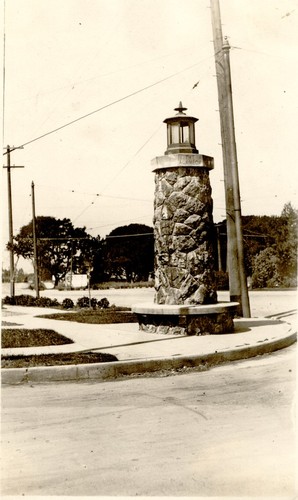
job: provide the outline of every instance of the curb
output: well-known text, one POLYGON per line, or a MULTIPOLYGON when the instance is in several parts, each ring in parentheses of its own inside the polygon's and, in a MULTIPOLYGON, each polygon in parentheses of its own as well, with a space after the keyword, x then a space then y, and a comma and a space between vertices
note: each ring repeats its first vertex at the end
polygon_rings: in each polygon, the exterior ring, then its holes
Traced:
POLYGON ((288 347, 297 341, 297 333, 295 332, 277 340, 260 342, 260 345, 251 345, 253 346, 235 348, 225 351, 217 351, 203 355, 181 356, 168 358, 148 359, 137 361, 123 361, 103 363, 41 367, 6 369, 2 369, 1 374, 1 381, 3 385, 17 385, 35 383, 92 381, 94 380, 101 381, 116 379, 120 377, 135 374, 141 375, 148 372, 155 372, 163 370, 173 370, 184 368, 198 368, 198 371, 205 371, 211 367, 226 363, 250 358, 269 353, 288 347))

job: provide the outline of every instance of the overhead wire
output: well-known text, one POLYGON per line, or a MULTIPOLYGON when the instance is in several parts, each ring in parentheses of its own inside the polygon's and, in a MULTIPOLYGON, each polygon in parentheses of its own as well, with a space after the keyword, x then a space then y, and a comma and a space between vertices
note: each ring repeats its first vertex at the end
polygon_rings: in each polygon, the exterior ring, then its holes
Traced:
MULTIPOLYGON (((105 109, 136 95, 164 82, 196 66, 203 61, 199 61, 187 67, 153 83, 135 91, 111 102, 99 108, 77 118, 41 135, 21 144, 19 146, 11 148, 11 152, 18 148, 22 148, 45 137, 55 133, 86 118, 95 114, 105 109)), ((7 152, 4 152, 3 155, 7 155, 7 152)), ((209 57, 203 59, 209 59, 209 57)))
MULTIPOLYGON (((123 220, 107 224, 104 224, 99 226, 89 227, 85 229, 92 230, 97 229, 114 226, 116 225, 123 224, 129 222, 131 222, 131 219, 127 219, 123 220)), ((134 220, 140 220, 152 215, 153 214, 146 214, 138 217, 134 217, 134 220)))
MULTIPOLYGON (((77 84, 75 82, 63 88, 67 90, 63 94, 60 99, 55 101, 55 107, 52 107, 51 110, 41 124, 39 124, 39 130, 43 126, 59 107, 61 102, 64 98, 63 96, 68 95, 74 88, 77 84)), ((78 78, 85 73, 85 68, 88 66, 89 62, 84 54, 84 58, 79 61, 78 65, 79 71, 76 72, 78 76, 76 77, 78 78)), ((99 52, 107 53, 106 48, 110 42, 111 38, 105 38, 104 43, 100 45, 100 49, 97 50, 93 58, 93 60, 96 58, 99 52)), ((120 18, 118 22, 115 26, 111 26, 111 33, 116 32, 123 18, 120 18)), ((90 56, 88 60, 91 60, 90 56)))
MULTIPOLYGON (((159 126, 154 132, 137 151, 120 170, 114 176, 106 185, 103 189, 102 191, 104 191, 118 176, 121 173, 125 170, 130 163, 138 154, 145 146, 157 132, 161 127, 161 125, 159 125, 159 126)), ((95 200, 85 208, 74 220, 74 222, 78 219, 95 203, 95 200)), ((95 194, 95 199, 101 195, 99 194, 95 194)), ((119 198, 117 197, 112 197, 111 195, 111 198, 119 198)), ((121 197, 122 199, 126 199, 125 197, 121 197)))
POLYGON ((79 213, 80 214, 76 216, 73 220, 73 222, 74 222, 81 217, 81 215, 87 211, 93 204, 94 206, 94 201, 93 201, 79 213))
MULTIPOLYGON (((101 193, 97 194, 94 194, 94 196, 105 196, 102 194, 115 180, 128 166, 132 161, 140 152, 150 141, 155 134, 159 131, 163 124, 160 124, 158 127, 134 154, 125 164, 108 182, 103 188, 101 193)), ((94 205, 95 201, 93 201, 86 207, 84 209, 74 220, 74 222, 80 218, 92 205, 94 205)), ((144 201, 142 200, 137 200, 133 198, 129 198, 118 196, 120 197, 114 196, 109 196, 112 198, 122 199, 126 199, 138 201, 144 201)), ((190 88, 187 94, 188 95, 192 92, 194 87, 190 88)), ((146 200, 150 202, 152 201, 150 200, 146 200)))
POLYGON ((127 234, 119 235, 108 235, 107 234, 106 239, 123 238, 131 237, 148 236, 153 236, 153 230, 152 232, 142 233, 127 234))
MULTIPOLYGON (((121 101, 152 87, 188 70, 196 66, 200 63, 198 62, 181 70, 147 86, 132 93, 102 107, 67 123, 55 129, 33 139, 23 144, 18 147, 23 147, 44 137, 51 134, 56 132, 76 122, 85 118, 106 108, 121 101)), ((162 126, 161 124, 154 132, 137 151, 121 169, 116 174, 109 182, 104 188, 104 190, 114 181, 116 177, 121 174, 130 163, 146 145, 162 126)), ((94 204, 94 201, 86 207, 84 209, 75 219, 76 220, 86 211, 94 204)), ((209 58, 203 58, 208 60, 209 58)), ((114 197, 117 198, 121 199, 119 197, 114 197)), ((13 150, 17 148, 12 148, 13 150)), ((124 199, 126 197, 122 197, 124 199)))
POLYGON ((128 166, 132 161, 141 151, 150 141, 154 136, 160 129, 162 125, 162 124, 158 126, 158 127, 153 133, 134 154, 116 174, 110 179, 108 183, 104 186, 102 191, 104 192, 115 180, 128 166))
MULTIPOLYGON (((25 143, 23 143, 21 147, 23 147, 42 138, 46 136, 54 133, 81 120, 106 108, 146 90, 150 88, 190 69, 198 65, 200 63, 198 62, 193 64, 162 79, 134 92, 93 111, 55 129, 33 139, 25 143)), ((161 124, 136 152, 122 168, 115 175, 104 188, 104 190, 114 181, 116 177, 121 174, 130 163, 146 145, 157 132, 161 128, 162 124, 161 124)), ((94 201, 86 207, 84 209, 74 220, 76 220, 93 205, 94 205, 94 201)), ((119 197, 115 196, 115 198, 130 199, 134 198, 119 197)), ((104 196, 102 193, 100 196, 104 196)), ((141 199, 136 201, 142 201, 141 199)), ((209 57, 204 59, 209 59, 209 57)), ((98 194, 95 196, 99 196, 98 194)))
MULTIPOLYGON (((120 199, 132 201, 150 202, 151 204, 152 200, 151 199, 139 198, 117 195, 105 195, 101 193, 93 193, 82 191, 71 189, 65 189, 61 188, 63 189, 59 189, 59 191, 67 192, 87 196, 98 197, 116 199, 120 199)), ((51 188, 56 190, 57 192, 57 187, 47 185, 37 184, 34 186, 39 187, 45 187, 47 190, 51 188)))
MULTIPOLYGON (((177 57, 177 53, 185 52, 189 52, 189 47, 176 51, 170 52, 161 56, 153 58, 128 66, 123 67, 107 73, 103 73, 93 77, 87 79, 75 81, 72 83, 58 87, 54 88, 51 90, 38 93, 38 97, 39 96, 47 95, 64 89, 68 90, 73 90, 73 88, 86 83, 108 76, 112 75, 135 68, 145 65, 149 63, 170 57, 174 55, 177 57)), ((26 98, 22 98, 14 102, 28 101, 27 100, 35 99, 37 95, 33 95, 26 98)), ((239 47, 230 47, 233 48, 241 48, 239 47)))
MULTIPOLYGON (((93 193, 82 191, 71 189, 65 189, 61 188, 63 189, 59 189, 59 191, 67 192, 87 196, 108 198, 115 199, 121 199, 125 200, 134 201, 151 202, 152 200, 142 198, 128 197, 119 195, 105 195, 101 193, 93 193)), ((57 192, 57 187, 52 186, 52 187, 48 185, 36 184, 36 187, 45 187, 47 190, 52 188, 56 190, 57 192)))

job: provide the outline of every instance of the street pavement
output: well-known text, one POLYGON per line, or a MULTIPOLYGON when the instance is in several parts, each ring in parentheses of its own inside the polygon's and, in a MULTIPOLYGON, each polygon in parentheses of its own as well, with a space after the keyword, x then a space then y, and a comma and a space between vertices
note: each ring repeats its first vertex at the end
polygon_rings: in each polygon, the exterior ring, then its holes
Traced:
POLYGON ((8 386, 2 388, 2 496, 126 496, 209 497, 269 499, 297 499, 295 484, 295 421, 296 345, 269 355, 225 365, 203 372, 161 373, 157 376, 129 377, 111 382, 95 382, 8 386))

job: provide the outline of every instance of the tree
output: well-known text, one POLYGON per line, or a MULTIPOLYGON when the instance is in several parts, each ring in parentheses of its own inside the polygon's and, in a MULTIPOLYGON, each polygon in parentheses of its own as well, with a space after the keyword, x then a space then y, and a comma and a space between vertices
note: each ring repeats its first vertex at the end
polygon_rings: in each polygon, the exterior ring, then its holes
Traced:
MULTIPOLYGON (((257 282, 256 276, 260 270, 258 266, 266 267, 273 258, 278 276, 278 280, 273 280, 284 286, 296 286, 297 278, 297 237, 298 213, 289 202, 284 207, 280 216, 257 216, 251 215, 242 217, 244 245, 244 251, 245 267, 247 276, 255 275, 254 282, 255 287, 257 282), (260 260, 256 261, 256 257, 260 254, 260 260), (273 253, 266 250, 273 249, 273 253)), ((221 260, 223 265, 223 269, 225 269, 227 245, 226 236, 226 220, 218 224, 220 236, 221 260)), ((271 282, 272 277, 269 271, 268 280, 269 284, 265 285, 265 274, 262 280, 263 286, 272 286, 271 282)))
POLYGON ((247 276, 252 276, 255 256, 265 249, 274 245, 276 237, 276 228, 279 222, 279 216, 268 216, 264 215, 262 216, 242 216, 243 230, 244 249, 245 267, 247 276))
MULTIPOLYGON (((245 269, 247 276, 251 276, 253 271, 254 259, 257 254, 268 246, 272 246, 275 242, 276 236, 276 228, 278 224, 279 218, 278 216, 258 216, 251 215, 247 216, 242 216, 244 255, 245 269)), ((225 220, 218 224, 220 237, 221 258, 223 266, 223 269, 226 269, 227 235, 226 230, 226 220, 225 220)))
POLYGON ((104 257, 104 249, 105 241, 100 239, 99 235, 95 240, 95 243, 93 255, 93 259, 91 277, 91 284, 99 283, 105 281, 106 277, 104 257))
MULTIPOLYGON (((88 267, 92 262, 97 242, 96 239, 87 234, 85 228, 75 228, 69 219, 58 219, 48 216, 40 216, 36 218, 36 227, 37 245, 39 276, 41 280, 55 277, 55 287, 65 275, 68 271, 85 273, 88 267)), ((24 257, 26 259, 33 259, 33 226, 32 222, 22 227, 19 233, 14 239, 13 249, 16 255, 24 257)))
POLYGON ((15 270, 15 280, 17 283, 21 283, 25 282, 27 276, 22 268, 15 270))
POLYGON ((149 274, 153 271, 154 265, 154 247, 153 228, 143 224, 131 224, 127 226, 122 226, 115 229, 106 237, 105 249, 104 253, 105 269, 108 275, 109 279, 114 278, 119 280, 134 281, 148 280, 149 274))
POLYGON ((9 283, 10 279, 10 270, 8 269, 2 269, 2 283, 9 283))
POLYGON ((253 271, 252 276, 252 286, 255 288, 260 288, 280 286, 281 282, 280 276, 278 270, 278 256, 273 248, 268 247, 263 250, 262 249, 254 259, 253 271))
POLYGON ((297 286, 297 241, 298 235, 297 231, 298 227, 298 211, 292 207, 291 203, 286 203, 280 216, 281 222, 278 232, 276 247, 279 263, 278 269, 283 282, 284 286, 297 286))

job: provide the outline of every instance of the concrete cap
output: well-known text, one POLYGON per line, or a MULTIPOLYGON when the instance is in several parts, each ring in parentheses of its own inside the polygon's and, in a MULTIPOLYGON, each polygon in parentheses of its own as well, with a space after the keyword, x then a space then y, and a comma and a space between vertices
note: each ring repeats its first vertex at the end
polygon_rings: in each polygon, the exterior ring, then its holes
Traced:
POLYGON ((203 168, 211 170, 214 168, 214 161, 213 157, 208 156, 200 154, 177 153, 179 154, 172 154, 156 157, 150 161, 153 168, 153 172, 157 170, 175 167, 186 167, 203 168))

